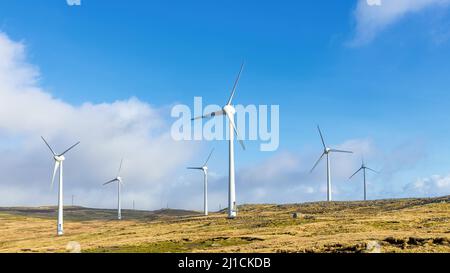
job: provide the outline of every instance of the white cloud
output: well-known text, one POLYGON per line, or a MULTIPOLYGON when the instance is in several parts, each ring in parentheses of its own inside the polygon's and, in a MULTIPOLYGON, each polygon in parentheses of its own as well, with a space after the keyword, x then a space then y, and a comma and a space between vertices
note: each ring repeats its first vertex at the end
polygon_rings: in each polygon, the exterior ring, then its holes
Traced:
POLYGON ((51 191, 49 187, 53 161, 50 154, 39 136, 44 135, 56 150, 60 152, 78 140, 82 143, 68 154, 65 169, 65 191, 67 199, 74 193, 78 203, 91 206, 114 206, 115 188, 102 188, 101 183, 115 175, 121 158, 125 157, 123 173, 125 180, 124 200, 134 198, 140 208, 159 208, 161 201, 161 191, 176 178, 176 172, 193 153, 194 144, 186 145, 182 142, 176 142, 171 139, 168 122, 163 116, 162 110, 152 107, 136 98, 132 98, 108 103, 94 104, 87 102, 78 107, 53 97, 38 85, 39 70, 26 62, 25 46, 21 43, 13 41, 0 32, 0 153, 0 172, 2 176, 0 183, 0 205, 23 205, 56 204, 56 188, 51 191))
POLYGON ((354 14, 356 22, 355 36, 349 44, 353 46, 357 46, 366 44, 372 41, 377 35, 377 34, 385 29, 389 26, 397 22, 407 15, 419 12, 427 8, 435 6, 445 6, 449 4, 450 0, 381 0, 380 3, 373 4, 373 1, 369 2, 366 0, 358 0, 358 2, 354 14))
POLYGON ((67 4, 70 6, 80 6, 81 4, 81 0, 66 0, 67 4))
POLYGON ((445 176, 439 175, 433 175, 426 178, 420 178, 404 187, 405 192, 406 192, 411 196, 425 197, 436 196, 442 196, 450 194, 450 175, 445 176))
POLYGON ((369 6, 380 6, 382 2, 380 1, 382 0, 368 0, 366 1, 369 6))

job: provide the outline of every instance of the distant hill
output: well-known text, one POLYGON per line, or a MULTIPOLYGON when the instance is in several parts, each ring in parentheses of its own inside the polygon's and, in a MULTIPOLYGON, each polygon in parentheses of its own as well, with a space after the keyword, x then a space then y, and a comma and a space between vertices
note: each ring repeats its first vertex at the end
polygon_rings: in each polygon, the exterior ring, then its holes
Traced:
MULTIPOLYGON (((98 209, 75 206, 64 207, 64 220, 69 221, 78 221, 101 220, 113 220, 117 219, 117 209, 98 209)), ((165 217, 180 217, 201 215, 201 213, 194 211, 171 209, 163 209, 155 211, 133 210, 122 210, 122 216, 124 220, 142 220, 147 221, 154 220, 165 217)), ((0 212, 16 215, 48 219, 54 219, 57 215, 57 207, 53 206, 49 206, 45 207, 9 207, 0 208, 0 212)))
POLYGON ((312 202, 296 204, 274 205, 276 204, 250 205, 243 205, 239 207, 239 211, 258 211, 264 209, 305 213, 327 213, 339 211, 341 212, 347 210, 354 210, 366 212, 392 211, 397 210, 430 204, 445 203, 450 203, 450 196, 443 196, 445 197, 429 198, 416 198, 394 199, 373 200, 367 201, 345 201, 323 202, 312 202))

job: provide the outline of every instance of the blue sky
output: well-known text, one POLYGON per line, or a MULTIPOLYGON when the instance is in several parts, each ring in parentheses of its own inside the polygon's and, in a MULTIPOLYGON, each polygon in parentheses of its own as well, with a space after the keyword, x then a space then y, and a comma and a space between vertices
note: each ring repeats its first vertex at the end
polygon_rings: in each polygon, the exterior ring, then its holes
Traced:
MULTIPOLYGON (((450 22, 448 1, 422 0, 420 5, 411 2, 399 7, 384 3, 379 7, 363 7, 364 1, 191 1, 104 1, 82 0, 81 6, 69 7, 64 0, 40 1, 4 1, 0 2, 0 30, 12 40, 23 43, 26 48, 26 61, 39 68, 39 86, 54 97, 75 107, 89 101, 94 104, 109 103, 134 97, 164 111, 169 122, 169 109, 174 103, 193 104, 193 96, 203 96, 204 103, 225 104, 242 59, 247 63, 236 97, 237 104, 279 104, 281 112, 280 150, 273 153, 257 152, 257 143, 250 143, 249 152, 238 152, 240 167, 251 168, 277 157, 278 153, 291 153, 300 158, 305 154, 315 156, 300 160, 303 168, 311 168, 321 148, 315 125, 320 123, 330 144, 339 145, 350 140, 367 140, 373 147, 372 167, 384 169, 385 159, 394 153, 403 154, 398 159, 399 171, 378 179, 379 185, 398 184, 398 188, 387 193, 379 186, 377 197, 397 193, 418 179, 439 175, 444 179, 449 173, 450 160, 446 153, 450 148, 449 92, 450 22), (369 24, 357 16, 371 13, 370 8, 379 8, 369 24), (409 166, 401 167, 404 158, 417 157, 409 166)), ((218 153, 226 152, 226 143, 210 143, 188 160, 200 162, 210 147, 218 147, 218 153)), ((215 165, 219 175, 226 175, 225 160, 217 159, 215 165)), ((442 194, 449 194, 447 185, 442 194)), ((5 140, 12 137, 5 133, 5 140)))

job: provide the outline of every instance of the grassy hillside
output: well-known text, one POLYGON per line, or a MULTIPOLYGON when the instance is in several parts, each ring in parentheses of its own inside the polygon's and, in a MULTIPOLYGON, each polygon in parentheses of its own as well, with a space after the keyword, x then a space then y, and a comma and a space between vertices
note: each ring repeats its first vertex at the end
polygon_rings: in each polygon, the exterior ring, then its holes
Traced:
MULTIPOLYGON (((101 209, 96 209, 80 207, 68 207, 64 207, 64 221, 81 221, 104 220, 113 220, 117 218, 117 210, 101 209)), ((200 212, 191 211, 168 209, 163 209, 156 211, 126 210, 122 210, 123 217, 132 220, 149 221, 163 218, 172 217, 191 216, 200 215, 200 212)), ((45 219, 56 219, 57 215, 57 207, 39 207, 35 208, 21 207, 15 207, 11 208, 0 208, 0 214, 4 213, 21 216, 45 219)))
POLYGON ((55 208, 0 208, 0 252, 66 252, 75 245, 80 244, 82 252, 257 252, 365 252, 369 251, 394 252, 450 252, 450 197, 429 199, 411 199, 358 202, 311 203, 287 205, 244 205, 239 208, 239 218, 232 220, 226 219, 226 212, 216 213, 206 218, 195 212, 178 210, 164 210, 152 212, 140 211, 123 211, 124 221, 115 221, 116 211, 70 207, 65 208, 65 236, 56 237, 56 215, 55 208), (294 212, 299 217, 293 218, 294 212))

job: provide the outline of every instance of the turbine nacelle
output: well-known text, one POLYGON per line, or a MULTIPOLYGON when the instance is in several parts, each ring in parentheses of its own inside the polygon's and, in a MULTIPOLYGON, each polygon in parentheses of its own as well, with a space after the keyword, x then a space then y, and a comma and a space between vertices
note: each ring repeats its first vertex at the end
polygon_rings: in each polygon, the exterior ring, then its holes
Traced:
POLYGON ((329 154, 331 152, 331 148, 328 148, 328 147, 324 149, 324 154, 329 154))
POLYGON ((223 111, 228 114, 232 115, 236 114, 236 109, 231 105, 227 105, 223 107, 223 111))
POLYGON ((63 155, 56 155, 55 157, 54 155, 54 160, 58 162, 61 162, 65 160, 65 156, 63 155))
POLYGON ((123 184, 123 179, 121 177, 117 177, 103 184, 104 186, 112 183, 117 182, 120 184, 123 184))

